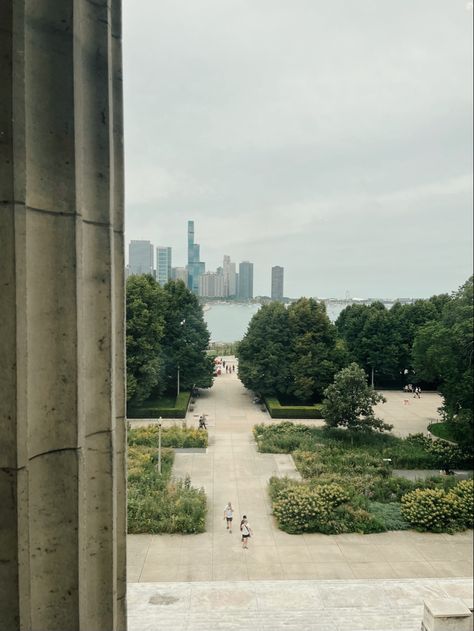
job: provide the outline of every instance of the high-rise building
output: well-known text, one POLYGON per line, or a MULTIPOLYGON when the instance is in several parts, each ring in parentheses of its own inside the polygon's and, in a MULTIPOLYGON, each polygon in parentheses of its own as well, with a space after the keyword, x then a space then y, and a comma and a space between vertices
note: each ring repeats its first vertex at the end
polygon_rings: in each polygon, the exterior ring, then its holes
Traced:
POLYGON ((253 299, 253 263, 248 261, 244 261, 239 264, 239 272, 238 276, 239 280, 239 289, 238 294, 239 298, 244 299, 253 299))
POLYGON ((231 261, 230 256, 225 255, 223 261, 224 290, 224 297, 231 297, 236 296, 237 292, 236 279, 236 264, 231 261))
POLYGON ((272 266, 271 283, 271 300, 281 301, 283 299, 284 289, 284 268, 280 266, 272 266))
POLYGON ((158 246, 156 249, 156 278, 157 282, 161 285, 165 285, 171 279, 172 259, 172 248, 168 247, 158 246))
POLYGON ((140 240, 132 240, 129 244, 129 265, 130 275, 154 274, 154 249, 152 244, 150 241, 140 240))
POLYGON ((199 279, 199 295, 203 297, 214 298, 223 297, 224 293, 224 278, 222 273, 207 272, 201 275, 199 279))
POLYGON ((184 267, 173 267, 172 269, 171 276, 172 280, 180 280, 184 282, 187 287, 188 285, 188 276, 187 269, 184 267))
POLYGON ((199 292, 199 278, 205 271, 205 263, 200 261, 200 245, 194 242, 194 221, 188 221, 188 262, 187 266, 188 278, 188 287, 193 293, 198 294, 199 292))

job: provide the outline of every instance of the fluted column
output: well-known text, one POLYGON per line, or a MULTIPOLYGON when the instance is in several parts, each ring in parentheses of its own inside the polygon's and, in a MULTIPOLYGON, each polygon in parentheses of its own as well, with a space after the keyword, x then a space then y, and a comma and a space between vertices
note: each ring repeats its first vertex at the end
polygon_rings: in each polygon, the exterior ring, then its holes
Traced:
POLYGON ((6 0, 0 4, 0 86, 0 268, 2 272, 0 334, 0 495, 0 629, 111 631, 125 629, 125 546, 126 514, 124 381, 123 236, 123 176, 120 2, 116 0, 6 0))

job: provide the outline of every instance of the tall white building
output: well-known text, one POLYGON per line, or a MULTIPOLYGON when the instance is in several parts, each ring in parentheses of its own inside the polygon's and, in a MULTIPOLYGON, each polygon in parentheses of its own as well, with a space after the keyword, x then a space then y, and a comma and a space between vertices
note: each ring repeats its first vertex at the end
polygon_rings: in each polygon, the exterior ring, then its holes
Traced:
POLYGON ((154 275, 154 249, 152 244, 150 241, 140 240, 132 240, 129 244, 129 265, 130 275, 134 275, 149 274, 154 275))
POLYGON ((231 262, 230 256, 225 255, 223 261, 224 292, 224 297, 229 297, 236 296, 237 294, 236 267, 236 263, 231 262))
POLYGON ((199 279, 199 295, 203 297, 213 298, 224 297, 224 277, 222 273, 216 272, 208 272, 201 275, 199 279))
POLYGON ((156 278, 157 282, 161 285, 165 285, 171 279, 172 261, 172 251, 171 247, 158 246, 156 249, 156 278))

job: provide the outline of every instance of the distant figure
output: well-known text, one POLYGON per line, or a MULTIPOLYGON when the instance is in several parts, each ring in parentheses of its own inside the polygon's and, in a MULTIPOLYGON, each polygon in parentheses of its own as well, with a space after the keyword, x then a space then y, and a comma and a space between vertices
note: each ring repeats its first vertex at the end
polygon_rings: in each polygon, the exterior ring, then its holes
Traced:
POLYGON ((201 415, 199 418, 199 425, 198 429, 208 430, 207 429, 206 423, 205 420, 205 415, 201 415))
POLYGON ((414 397, 412 398, 421 398, 421 388, 417 386, 414 391, 414 397))
POLYGON ((226 521, 226 528, 228 529, 230 534, 232 533, 232 523, 234 510, 232 506, 230 501, 229 501, 226 506, 224 510, 224 518, 226 521))
POLYGON ((248 522, 246 515, 243 515, 243 517, 240 524, 240 529, 242 536, 242 545, 243 549, 248 549, 248 541, 252 534, 252 531, 248 522))
POLYGON ((223 367, 225 368, 226 366, 226 362, 224 359, 222 362, 223 367))
POLYGON ((232 371, 235 372, 235 364, 233 364, 232 367, 232 371))

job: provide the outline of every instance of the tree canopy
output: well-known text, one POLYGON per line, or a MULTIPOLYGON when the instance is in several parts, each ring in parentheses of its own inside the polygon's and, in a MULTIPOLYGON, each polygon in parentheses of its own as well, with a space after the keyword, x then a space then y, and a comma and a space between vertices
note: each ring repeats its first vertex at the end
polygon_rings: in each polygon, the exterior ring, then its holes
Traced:
POLYGON ((209 333, 203 317, 202 309, 195 295, 190 292, 182 281, 171 281, 162 288, 151 275, 134 275, 127 279, 126 294, 127 400, 138 404, 151 396, 159 396, 164 393, 177 393, 177 376, 179 367, 181 389, 189 389, 194 385, 201 387, 211 387, 213 378, 213 368, 211 359, 206 354, 209 343, 209 333))
POLYGON ((255 314, 250 323, 246 334, 238 347, 239 367, 239 376, 245 386, 263 395, 274 395, 284 399, 292 398, 302 402, 311 402, 320 400, 322 393, 344 361, 344 353, 337 341, 335 328, 328 318, 324 304, 312 299, 302 298, 288 307, 276 302, 265 305, 255 314))
POLYGON ((427 323, 418 330, 414 341, 413 356, 415 370, 422 378, 439 381, 439 389, 444 398, 442 410, 446 420, 455 426, 459 439, 468 441, 472 440, 473 418, 473 359, 474 345, 473 332, 474 328, 473 293, 473 276, 443 304, 440 318, 427 323))

